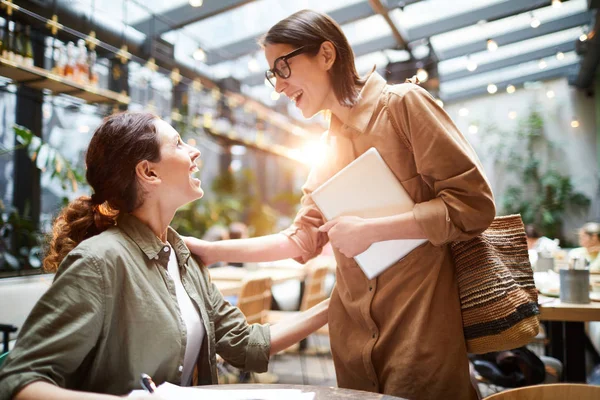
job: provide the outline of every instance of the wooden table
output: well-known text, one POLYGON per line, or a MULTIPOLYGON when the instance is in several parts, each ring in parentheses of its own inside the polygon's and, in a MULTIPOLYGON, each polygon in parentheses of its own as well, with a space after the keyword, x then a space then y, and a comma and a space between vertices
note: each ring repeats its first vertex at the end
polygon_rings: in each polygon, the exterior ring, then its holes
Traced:
POLYGON ((303 280, 306 276, 306 272, 303 268, 299 269, 270 267, 266 268, 260 268, 253 270, 243 267, 243 268, 228 266, 209 269, 209 273, 213 281, 230 281, 239 282, 252 277, 271 277, 274 284, 280 283, 291 280, 303 280))
POLYGON ((549 355, 558 359, 563 363, 565 371, 564 376, 566 382, 586 382, 585 351, 591 344, 585 332, 584 322, 600 321, 600 302, 592 302, 588 304, 576 304, 562 303, 559 299, 540 295, 538 299, 540 306, 540 320, 546 321, 547 335, 550 341, 547 351, 549 355))
POLYGON ((302 385, 272 384, 228 384, 226 385, 216 385, 202 386, 201 389, 230 390, 239 390, 258 389, 262 390, 275 389, 298 389, 304 392, 315 392, 314 400, 407 400, 398 397, 368 392, 322 386, 302 385))

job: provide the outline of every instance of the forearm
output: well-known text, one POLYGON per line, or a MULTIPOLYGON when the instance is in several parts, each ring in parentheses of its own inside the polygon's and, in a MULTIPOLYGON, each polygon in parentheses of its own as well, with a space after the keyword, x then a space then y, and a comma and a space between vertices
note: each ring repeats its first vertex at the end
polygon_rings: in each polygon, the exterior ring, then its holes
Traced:
POLYGON ((40 399, 53 400, 104 400, 119 399, 119 397, 110 395, 102 394, 81 392, 64 389, 47 382, 41 381, 35 381, 21 389, 14 398, 14 400, 36 400, 40 399))
POLYGON ((367 226, 367 234, 371 237, 373 242, 402 239, 426 239, 426 236, 415 218, 414 213, 411 211, 406 213, 387 217, 375 218, 366 220, 367 226))
POLYGON ((275 354, 287 348, 303 339, 327 323, 328 317, 329 298, 306 311, 301 312, 270 326, 271 340, 271 355, 275 354))
MULTIPOLYGON (((217 261, 234 262, 262 262, 273 261, 291 258, 295 258, 301 255, 301 250, 295 243, 286 236, 282 234, 274 234, 253 238, 217 241, 210 243, 210 250, 205 264, 210 264, 217 261)), ((192 252, 195 249, 191 248, 192 252)))

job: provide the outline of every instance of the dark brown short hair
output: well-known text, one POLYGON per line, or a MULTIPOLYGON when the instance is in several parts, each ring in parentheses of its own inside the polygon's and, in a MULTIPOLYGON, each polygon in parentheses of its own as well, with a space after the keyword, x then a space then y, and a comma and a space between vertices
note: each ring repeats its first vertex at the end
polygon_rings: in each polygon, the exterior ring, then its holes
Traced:
POLYGON ((322 43, 328 41, 332 43, 336 51, 336 58, 330 73, 335 94, 341 105, 351 107, 356 104, 360 93, 360 87, 364 85, 365 80, 359 76, 354 63, 354 54, 340 26, 328 15, 310 10, 303 10, 295 13, 275 24, 264 36, 259 39, 259 44, 263 47, 269 44, 288 44, 296 47, 307 46, 316 48, 313 54, 317 53, 322 43))
POLYGON ((137 182, 135 168, 140 161, 147 160, 155 162, 160 161, 160 142, 155 125, 156 116, 148 113, 119 113, 106 118, 96 130, 89 144, 86 156, 86 178, 95 193, 91 196, 82 196, 74 200, 63 209, 54 222, 49 245, 48 253, 43 262, 46 272, 55 272, 66 255, 84 240, 100 233, 115 224, 119 212, 129 213, 139 206, 143 201, 137 182))

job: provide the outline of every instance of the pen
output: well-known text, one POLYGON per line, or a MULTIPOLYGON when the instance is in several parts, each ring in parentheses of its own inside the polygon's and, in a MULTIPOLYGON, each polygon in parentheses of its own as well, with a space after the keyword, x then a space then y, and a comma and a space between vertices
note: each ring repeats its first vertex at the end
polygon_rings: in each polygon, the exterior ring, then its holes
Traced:
POLYGON ((144 389, 150 393, 154 393, 156 389, 156 385, 155 384, 150 376, 142 372, 140 381, 141 385, 144 389))

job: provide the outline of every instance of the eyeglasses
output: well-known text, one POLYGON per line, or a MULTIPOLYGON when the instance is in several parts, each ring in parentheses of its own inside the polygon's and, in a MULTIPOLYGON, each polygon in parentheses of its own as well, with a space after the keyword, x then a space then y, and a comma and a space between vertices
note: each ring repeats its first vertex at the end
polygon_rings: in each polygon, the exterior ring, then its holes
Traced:
POLYGON ((291 58, 304 53, 315 50, 315 46, 302 46, 284 55, 277 58, 274 62, 274 67, 266 71, 265 74, 266 78, 273 87, 276 87, 277 76, 283 79, 288 79, 291 75, 291 70, 288 61, 291 58))

